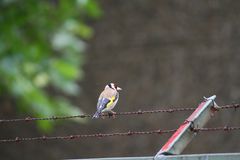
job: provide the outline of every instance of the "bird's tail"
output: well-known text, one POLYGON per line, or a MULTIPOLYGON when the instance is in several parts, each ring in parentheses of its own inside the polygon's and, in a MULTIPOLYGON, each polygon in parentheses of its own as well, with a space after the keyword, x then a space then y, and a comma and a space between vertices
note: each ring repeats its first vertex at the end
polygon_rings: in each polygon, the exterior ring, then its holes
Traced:
POLYGON ((99 118, 100 114, 101 113, 97 111, 93 116, 92 119, 97 118, 99 118))

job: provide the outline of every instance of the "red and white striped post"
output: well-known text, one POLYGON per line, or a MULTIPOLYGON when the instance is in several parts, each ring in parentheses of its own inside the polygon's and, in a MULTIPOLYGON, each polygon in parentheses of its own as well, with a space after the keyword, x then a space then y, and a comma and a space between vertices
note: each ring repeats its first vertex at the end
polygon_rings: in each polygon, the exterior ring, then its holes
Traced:
POLYGON ((200 103, 198 107, 196 109, 185 121, 170 138, 166 143, 155 156, 156 159, 161 157, 164 155, 173 155, 180 154, 188 144, 197 134, 198 133, 193 130, 193 128, 200 128, 204 126, 214 113, 214 112, 218 110, 218 106, 214 101, 216 97, 215 95, 212 96, 208 98, 204 98, 204 101, 200 103))

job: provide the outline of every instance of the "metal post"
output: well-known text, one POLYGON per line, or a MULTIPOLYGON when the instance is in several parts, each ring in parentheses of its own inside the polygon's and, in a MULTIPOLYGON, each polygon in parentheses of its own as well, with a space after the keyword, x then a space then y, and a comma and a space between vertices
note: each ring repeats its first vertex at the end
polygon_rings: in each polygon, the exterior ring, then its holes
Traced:
POLYGON ((197 134, 198 133, 193 130, 193 128, 200 128, 204 126, 214 113, 214 112, 218 110, 218 106, 217 105, 214 101, 216 97, 215 95, 212 96, 208 98, 204 98, 204 101, 200 103, 198 107, 196 109, 185 121, 170 138, 166 143, 156 155, 155 157, 156 159, 163 156, 164 155, 173 155, 180 154, 188 144, 197 134))

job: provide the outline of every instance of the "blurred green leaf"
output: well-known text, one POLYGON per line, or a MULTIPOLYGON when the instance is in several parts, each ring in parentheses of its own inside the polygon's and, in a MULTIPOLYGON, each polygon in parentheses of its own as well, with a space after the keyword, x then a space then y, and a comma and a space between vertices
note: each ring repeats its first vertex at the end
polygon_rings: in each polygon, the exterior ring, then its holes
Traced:
MULTIPOLYGON (((60 96, 65 95, 78 95, 80 88, 77 82, 83 78, 83 72, 82 67, 85 62, 85 58, 84 54, 86 45, 84 41, 92 37, 93 33, 92 28, 87 25, 86 20, 99 18, 103 13, 95 0, 77 0, 69 1, 63 0, 53 1, 41 0, 43 1, 28 0, 24 1, 14 0, 2 0, 0 3, 0 28, 1 32, 0 37, 0 73, 1 77, 0 86, 0 94, 8 94, 17 100, 18 110, 27 114, 31 114, 36 117, 47 117, 55 115, 72 115, 81 114, 82 112, 79 108, 71 104, 68 100, 60 96), (55 90, 61 90, 60 94, 51 95, 46 91, 51 87, 55 90)), ((43 131, 51 131, 53 128, 53 123, 46 121, 36 122, 43 131)))
MULTIPOLYGON (((54 126, 53 122, 49 121, 51 122, 47 121, 40 121, 42 122, 38 121, 37 124, 38 127, 44 132, 51 132, 52 131, 54 126)), ((43 117, 43 115, 39 115, 39 117, 43 117)))
POLYGON ((84 39, 88 39, 92 37, 93 33, 93 32, 92 28, 91 28, 85 24, 77 21, 75 20, 68 20, 64 25, 64 27, 66 30, 76 34, 77 35, 83 38, 84 39))
POLYGON ((78 78, 78 68, 75 67, 77 66, 72 65, 72 64, 62 60, 56 59, 51 62, 52 66, 53 69, 61 75, 64 76, 65 79, 69 79, 69 80, 78 78))
POLYGON ((45 72, 41 72, 43 73, 38 73, 34 79, 33 78, 34 85, 41 88, 46 86, 48 84, 49 80, 49 75, 45 72))
POLYGON ((102 11, 98 6, 98 5, 95 0, 85 0, 87 1, 83 0, 79 0, 78 2, 79 4, 83 4, 83 6, 85 9, 87 13, 90 17, 98 18, 102 16, 103 12, 102 11))

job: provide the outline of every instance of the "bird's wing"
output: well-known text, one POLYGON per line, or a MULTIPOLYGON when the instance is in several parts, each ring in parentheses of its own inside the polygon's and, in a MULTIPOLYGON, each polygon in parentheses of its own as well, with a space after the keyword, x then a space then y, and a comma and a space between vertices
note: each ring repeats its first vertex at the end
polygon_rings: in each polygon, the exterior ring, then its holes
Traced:
POLYGON ((97 106, 97 110, 100 112, 107 107, 107 106, 110 101, 108 98, 99 98, 98 101, 97 106))
POLYGON ((106 98, 99 98, 97 106, 98 111, 100 112, 105 109, 110 109, 114 103, 118 98, 117 96, 112 96, 110 99, 106 98))

